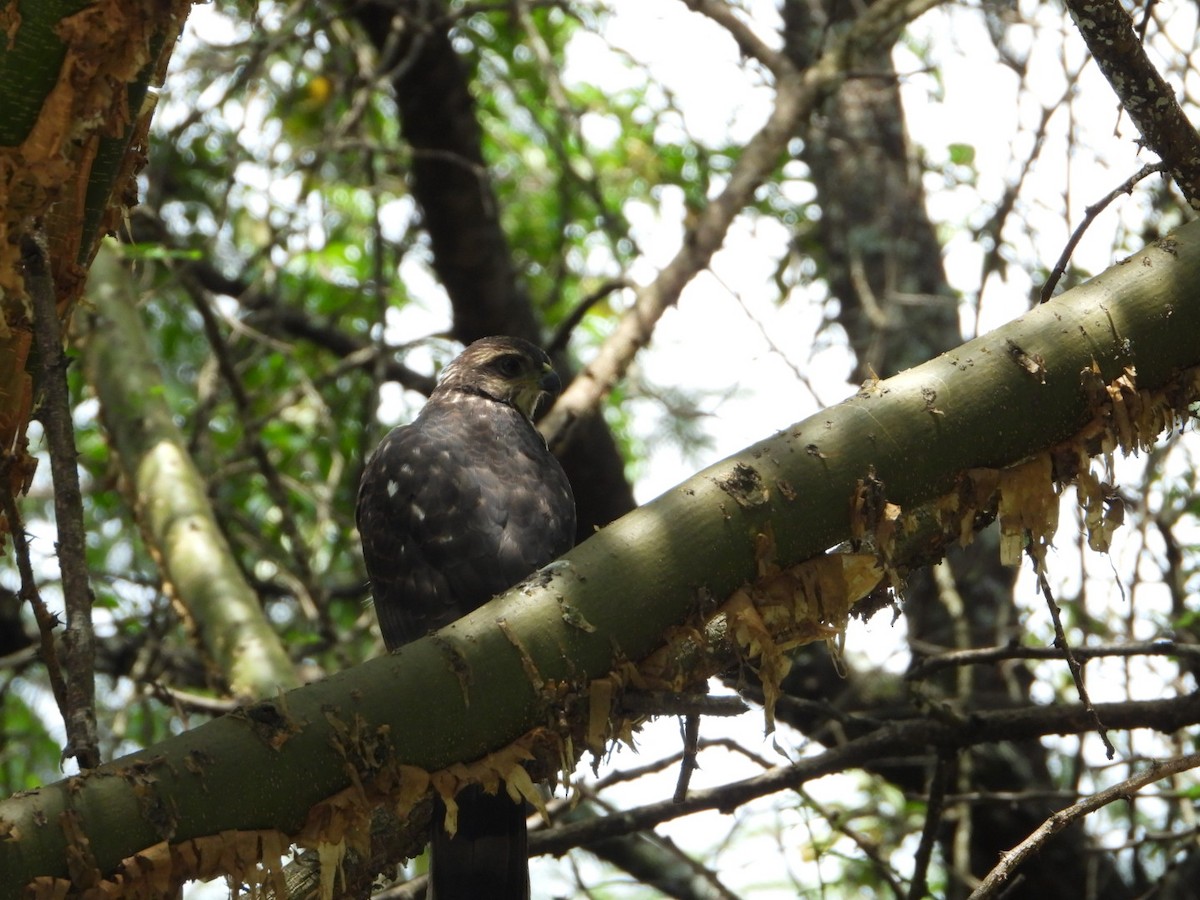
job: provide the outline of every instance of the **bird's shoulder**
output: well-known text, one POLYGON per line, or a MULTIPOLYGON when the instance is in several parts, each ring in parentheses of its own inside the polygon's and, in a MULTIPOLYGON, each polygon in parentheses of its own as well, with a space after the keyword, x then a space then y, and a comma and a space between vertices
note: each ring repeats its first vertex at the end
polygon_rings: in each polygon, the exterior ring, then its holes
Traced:
POLYGON ((392 429, 385 437, 367 464, 360 490, 359 507, 360 526, 384 525, 388 530, 410 533, 419 541, 432 540, 442 543, 464 528, 492 530, 546 528, 548 514, 559 531, 567 517, 573 530, 573 500, 566 476, 537 431, 520 412, 504 404, 469 394, 440 395, 435 393, 413 423, 392 429), (364 515, 380 522, 362 522, 364 515))
POLYGON ((386 435, 368 462, 367 473, 386 485, 391 482, 402 484, 413 482, 423 484, 468 472, 481 472, 504 465, 514 451, 529 456, 550 456, 542 438, 518 411, 504 404, 470 394, 458 392, 450 395, 434 394, 412 423, 394 428, 386 435))

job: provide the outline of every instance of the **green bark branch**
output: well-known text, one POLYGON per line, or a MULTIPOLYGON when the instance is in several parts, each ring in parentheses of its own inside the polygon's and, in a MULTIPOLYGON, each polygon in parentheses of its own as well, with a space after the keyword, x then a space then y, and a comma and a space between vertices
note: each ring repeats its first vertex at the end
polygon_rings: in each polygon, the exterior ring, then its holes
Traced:
POLYGON ((110 441, 120 465, 141 529, 160 566, 167 591, 184 610, 236 696, 257 699, 297 685, 295 672, 278 636, 264 615, 257 594, 246 581, 207 501, 205 477, 197 470, 186 449, 186 443, 163 396, 162 379, 145 336, 130 275, 111 248, 105 246, 97 256, 87 288, 92 307, 86 314, 80 343, 86 377, 99 398, 110 441))
MULTIPOLYGON (((757 576, 762 534, 773 533, 776 562, 787 567, 820 553, 852 533, 851 497, 872 468, 889 501, 910 509, 952 490, 965 470, 1014 464, 1077 434, 1095 416, 1095 395, 1080 374, 1097 365, 1105 382, 1136 366, 1139 388, 1171 390, 1176 411, 1197 398, 1193 367, 1200 366, 1200 223, 1193 223, 1084 285, 990 334, 880 384, 709 468, 597 534, 551 567, 436 635, 323 681, 218 720, 77 777, 0 803, 0 900, 16 897, 34 878, 85 879, 112 875, 121 861, 166 840, 181 848, 206 835, 231 847, 236 831, 260 830, 237 847, 266 856, 303 831, 306 842, 336 844, 365 825, 371 804, 401 801, 421 780, 407 765, 430 772, 497 750, 538 726, 587 728, 587 682, 659 648, 669 628, 696 623, 708 597, 722 598, 757 576)), ((167 881, 197 871, 183 851, 168 858, 160 845, 144 866, 167 881)), ((113 368, 132 369, 126 355, 113 368)))

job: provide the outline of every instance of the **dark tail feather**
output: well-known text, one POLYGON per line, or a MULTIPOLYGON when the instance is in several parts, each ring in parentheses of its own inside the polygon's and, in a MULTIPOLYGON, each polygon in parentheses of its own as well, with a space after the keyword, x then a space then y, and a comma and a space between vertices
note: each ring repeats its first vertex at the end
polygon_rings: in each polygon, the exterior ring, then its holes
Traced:
POLYGON ((497 900, 527 900, 530 896, 526 818, 526 803, 513 803, 502 786, 496 795, 489 795, 477 786, 468 787, 457 795, 458 811, 458 832, 451 838, 443 827, 445 810, 440 798, 435 803, 432 832, 428 900, 477 900, 482 897, 497 900))

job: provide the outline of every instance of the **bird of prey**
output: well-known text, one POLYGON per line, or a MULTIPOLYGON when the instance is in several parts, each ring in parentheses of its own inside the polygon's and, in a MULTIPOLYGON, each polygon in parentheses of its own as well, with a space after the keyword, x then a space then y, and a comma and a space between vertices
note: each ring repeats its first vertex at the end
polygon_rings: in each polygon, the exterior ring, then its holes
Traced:
MULTIPOLYGON (((359 489, 356 517, 377 614, 387 648, 394 649, 462 617, 568 550, 574 540, 575 512, 571 487, 562 469, 531 421, 539 401, 558 392, 560 383, 545 352, 529 342, 511 337, 490 337, 472 343, 449 366, 413 423, 392 429, 369 459, 359 489)), ((459 795, 458 831, 453 837, 445 833, 441 802, 435 804, 430 865, 430 896, 443 900, 529 898, 525 809, 500 790, 495 796, 470 787, 459 795)))

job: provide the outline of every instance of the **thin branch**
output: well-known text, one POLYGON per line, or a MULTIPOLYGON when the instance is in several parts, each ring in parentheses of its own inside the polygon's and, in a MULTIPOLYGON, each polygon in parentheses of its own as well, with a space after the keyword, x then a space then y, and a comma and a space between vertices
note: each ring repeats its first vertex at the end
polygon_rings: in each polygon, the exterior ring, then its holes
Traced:
POLYGON ((25 236, 22 245, 26 287, 32 301, 35 337, 41 365, 40 380, 41 404, 37 411, 47 440, 52 474, 57 537, 56 547, 67 623, 63 637, 66 670, 64 715, 67 737, 63 758, 75 757, 81 769, 91 769, 100 764, 95 707, 95 637, 91 618, 93 598, 87 574, 85 532, 69 391, 66 374, 68 363, 64 353, 46 233, 39 227, 25 236))
POLYGON ((10 468, 17 457, 7 453, 0 467, 0 487, 4 491, 0 496, 0 510, 7 522, 7 530, 12 540, 20 581, 19 595, 22 601, 29 603, 39 630, 40 646, 40 656, 45 665, 54 697, 63 718, 67 720, 67 691, 54 639, 53 629, 62 623, 57 616, 49 611, 38 589, 31 562, 28 542, 21 515, 11 488, 10 468))
POLYGON ((1105 747, 1107 758, 1113 759, 1116 752, 1107 734, 1107 730, 1096 711, 1092 703, 1083 678, 1082 668, 1066 638, 1061 619, 1061 611, 1055 600, 1050 586, 1045 574, 1044 566, 1031 545, 1029 554, 1035 565, 1039 589, 1042 593, 1051 616, 1055 633, 1055 646, 1060 649, 1070 671, 1072 678, 1081 701, 1093 717, 1097 731, 1105 747))
MULTIPOLYGON (((938 653, 915 662, 905 674, 905 680, 922 680, 946 668, 975 665, 984 665, 1013 660, 1062 660, 1062 651, 1054 648, 1006 645, 938 653)), ((1164 639, 1152 641, 1077 647, 1071 649, 1077 660, 1086 661, 1097 658, 1147 656, 1176 656, 1200 661, 1200 645, 1185 643, 1164 639)), ((917 642, 913 646, 922 651, 928 647, 917 642)))
POLYGON ((545 347, 547 353, 553 357, 566 348, 571 334, 590 309, 613 293, 634 287, 633 283, 624 278, 613 278, 605 281, 578 302, 556 328, 552 337, 545 347))
POLYGON ((686 798, 692 774, 699 766, 697 759, 699 734, 700 716, 694 713, 684 716, 681 722, 681 735, 683 742, 683 752, 676 786, 673 796, 674 802, 681 802, 686 798))
POLYGON ((988 874, 970 896, 968 900, 984 900, 998 896, 1003 884, 1028 857, 1041 850, 1050 838, 1071 824, 1115 801, 1123 799, 1131 800, 1140 789, 1152 783, 1196 767, 1200 766, 1200 753, 1193 753, 1167 760, 1152 762, 1147 770, 1054 813, 1036 830, 1003 858, 988 874))
POLYGON ((181 283, 201 318, 207 340, 240 419, 243 429, 242 442, 251 455, 264 482, 268 495, 280 513, 278 525, 290 546, 291 560, 297 571, 292 582, 297 589, 298 601, 307 618, 318 626, 324 637, 333 635, 333 625, 329 619, 327 606, 318 581, 314 576, 308 552, 309 543, 300 532, 292 501, 253 417, 252 403, 232 358, 229 346, 213 308, 211 298, 195 281, 184 274, 181 283))
POLYGON ((150 689, 155 698, 176 710, 177 713, 191 712, 214 716, 224 715, 234 711, 243 705, 235 700, 225 698, 205 696, 175 688, 158 681, 150 682, 150 689))
POLYGON ((1072 233, 1059 258, 1041 290, 1039 302, 1044 303, 1051 299, 1054 289, 1064 273, 1069 260, 1081 238, 1097 216, 1121 194, 1131 195, 1135 185, 1153 172, 1162 171, 1166 168, 1166 163, 1160 162, 1144 166, 1137 172, 1096 203, 1085 208, 1084 218, 1072 233))
POLYGON ((844 821, 847 817, 845 813, 828 809, 802 788, 796 792, 803 798, 805 804, 813 809, 828 823, 830 827, 850 840, 874 864, 876 873, 888 886, 896 900, 904 900, 906 894, 897 875, 887 860, 883 858, 877 841, 853 828, 844 821))
MULTIPOLYGON (((683 851, 670 839, 656 833, 630 833, 595 842, 583 848, 593 855, 627 872, 639 883, 658 892, 663 896, 684 900, 736 900, 736 895, 722 884, 716 872, 683 851)), ((556 820, 564 824, 575 821, 585 821, 614 814, 618 811, 600 797, 588 796, 585 790, 583 802, 562 801, 556 820)), ((715 850, 707 862, 712 863, 721 851, 715 850)))
POLYGON ((737 16, 730 4, 721 0, 683 0, 686 6, 691 10, 707 17, 727 31, 737 44, 742 56, 761 62, 779 81, 793 73, 791 65, 783 54, 770 47, 751 29, 747 23, 737 16))
MULTIPOLYGON (((665 771, 680 761, 683 755, 681 750, 641 766, 624 768, 615 770, 588 786, 579 786, 580 790, 591 791, 597 794, 612 785, 626 783, 665 771)), ((752 753, 740 744, 729 738, 703 740, 699 742, 700 749, 721 748, 732 754, 739 755, 766 769, 771 767, 770 763, 764 758, 752 753)))
POLYGON ((621 698, 620 707, 622 712, 637 715, 672 716, 704 715, 711 716, 737 716, 749 711, 749 706, 737 695, 716 695, 662 691, 637 691, 625 693, 621 698))
POLYGON ((908 894, 908 900, 920 900, 927 895, 927 872, 942 824, 948 783, 956 769, 954 756, 947 751, 939 754, 936 766, 930 781, 925 820, 919 844, 914 857, 914 873, 908 894))
POLYGON ((632 306, 626 311, 589 365, 573 380, 538 426, 554 451, 560 454, 569 442, 571 429, 594 409, 624 375, 639 350, 649 344, 658 321, 677 301, 685 286, 706 267, 722 245, 732 223, 753 200, 755 191, 777 166, 801 123, 814 111, 826 95, 845 79, 853 56, 861 48, 892 39, 911 20, 939 4, 942 0, 882 0, 873 4, 834 42, 812 66, 802 72, 781 61, 775 100, 770 116, 760 130, 748 141, 730 171, 723 190, 702 208, 684 231, 681 248, 651 283, 637 290, 632 306))
POLYGON ((1015 209, 1023 187, 1030 176, 1046 144, 1047 130, 1051 120, 1057 111, 1068 106, 1068 102, 1077 88, 1076 82, 1078 75, 1077 71, 1068 74, 1066 86, 1057 101, 1043 107, 1038 125, 1033 131, 1033 144, 1031 152, 1022 162, 1016 179, 1006 187, 993 213, 982 227, 976 231, 976 240, 989 247, 984 255, 979 278, 980 290, 976 298, 974 332, 979 333, 981 329, 982 295, 990 275, 1002 270, 1004 264, 1003 251, 1004 244, 1003 237, 1007 222, 1015 209), (981 240, 985 237, 990 237, 990 241, 981 240))
POLYGON ((1175 92, 1151 62, 1139 39, 1129 15, 1117 0, 1067 0, 1066 5, 1089 50, 1142 137, 1143 143, 1163 160, 1173 179, 1193 209, 1200 209, 1200 136, 1178 103, 1175 92))
MULTIPOLYGON (((601 168, 589 156, 589 142, 585 139, 581 123, 582 110, 572 103, 554 55, 532 14, 532 5, 522 0, 513 3, 513 13, 538 61, 548 98, 556 114, 547 125, 541 116, 533 115, 533 121, 557 159, 558 167, 555 183, 558 196, 558 214, 548 228, 556 234, 556 250, 553 255, 551 284, 542 301, 552 307, 559 305, 564 284, 569 273, 568 226, 580 203, 580 196, 589 199, 595 210, 594 221, 598 231, 608 238, 614 257, 621 258, 619 244, 627 241, 635 255, 641 253, 620 209, 609 202, 596 172, 601 168)), ((556 332, 563 333, 561 324, 556 332)), ((555 351, 548 348, 552 357, 555 351)))
POLYGON ((743 780, 708 789, 691 791, 681 803, 668 799, 616 813, 595 821, 565 825, 530 835, 531 853, 561 854, 571 848, 603 838, 653 828, 661 823, 704 810, 730 811, 754 799, 784 790, 794 790, 811 780, 855 768, 878 765, 884 760, 925 755, 932 746, 942 751, 1004 741, 1023 741, 1054 734, 1081 734, 1093 730, 1097 712, 1114 728, 1148 727, 1168 733, 1200 720, 1200 694, 1168 699, 1101 704, 1093 709, 1077 704, 1010 710, 980 711, 961 721, 920 719, 893 723, 839 746, 743 780))
MULTIPOLYGON (((361 337, 310 314, 307 310, 284 303, 267 293, 249 277, 239 274, 229 277, 206 258, 180 258, 173 267, 183 281, 190 279, 208 292, 233 298, 250 315, 244 319, 227 320, 227 324, 261 342, 278 341, 280 346, 273 348, 282 353, 292 352, 291 342, 298 337, 367 372, 374 373, 379 380, 395 381, 406 389, 417 391, 427 396, 433 390, 434 378, 414 371, 395 360, 395 354, 408 348, 411 344, 398 347, 384 344, 381 328, 378 342, 361 337)), ((134 220, 137 241, 161 244, 175 251, 182 251, 177 237, 168 232, 161 220, 139 210, 134 220)), ((386 297, 378 299, 379 321, 383 321, 382 311, 386 308, 386 297)))
POLYGON ((36 661, 39 657, 39 647, 32 643, 20 649, 4 655, 0 655, 0 670, 11 670, 19 672, 36 661))
POLYGON ((770 351, 791 371, 797 383, 805 389, 819 408, 828 405, 818 394, 810 379, 792 360, 788 353, 779 345, 771 331, 755 313, 740 292, 734 290, 722 280, 718 279, 740 307, 748 320, 753 324, 770 351))

